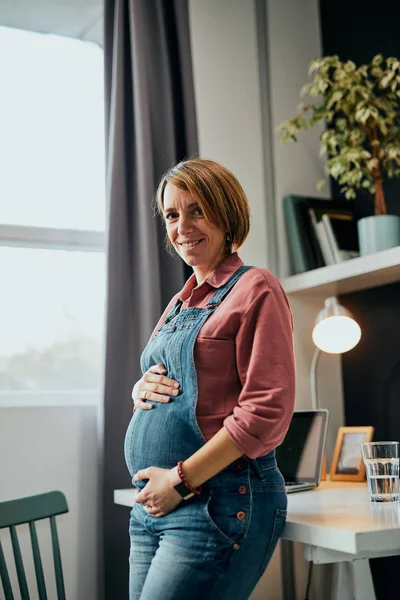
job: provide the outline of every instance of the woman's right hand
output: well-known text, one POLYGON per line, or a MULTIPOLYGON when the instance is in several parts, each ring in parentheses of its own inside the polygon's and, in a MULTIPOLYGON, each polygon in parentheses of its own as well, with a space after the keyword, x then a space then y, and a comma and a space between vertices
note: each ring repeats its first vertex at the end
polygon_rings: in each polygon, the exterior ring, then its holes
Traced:
POLYGON ((146 410, 154 407, 147 401, 168 403, 170 400, 170 396, 175 396, 178 394, 179 382, 165 376, 167 372, 165 368, 162 364, 158 364, 151 367, 146 371, 142 377, 134 386, 132 392, 132 397, 135 408, 145 409, 146 410))

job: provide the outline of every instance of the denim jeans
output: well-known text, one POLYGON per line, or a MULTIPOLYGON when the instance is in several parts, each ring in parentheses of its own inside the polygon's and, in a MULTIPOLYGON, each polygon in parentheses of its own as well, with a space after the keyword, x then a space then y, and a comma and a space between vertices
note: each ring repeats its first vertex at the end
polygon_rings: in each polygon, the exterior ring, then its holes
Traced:
POLYGON ((242 457, 204 485, 200 495, 180 504, 174 511, 161 518, 152 517, 141 504, 135 504, 131 512, 130 527, 131 546, 130 559, 130 600, 244 600, 248 598, 267 566, 285 524, 287 502, 283 479, 276 465, 275 452, 257 460, 260 468, 259 476, 255 473, 246 458, 242 457))

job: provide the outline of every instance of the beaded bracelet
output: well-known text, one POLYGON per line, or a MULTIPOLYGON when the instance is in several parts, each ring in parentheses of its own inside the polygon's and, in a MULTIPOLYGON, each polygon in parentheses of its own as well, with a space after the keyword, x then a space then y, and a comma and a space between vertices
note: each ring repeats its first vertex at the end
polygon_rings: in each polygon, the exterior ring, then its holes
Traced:
POLYGON ((191 485, 188 481, 184 473, 183 466, 183 461, 179 461, 177 464, 177 468, 178 474, 184 484, 188 489, 189 490, 196 495, 200 494, 201 492, 201 488, 200 486, 196 488, 191 485))

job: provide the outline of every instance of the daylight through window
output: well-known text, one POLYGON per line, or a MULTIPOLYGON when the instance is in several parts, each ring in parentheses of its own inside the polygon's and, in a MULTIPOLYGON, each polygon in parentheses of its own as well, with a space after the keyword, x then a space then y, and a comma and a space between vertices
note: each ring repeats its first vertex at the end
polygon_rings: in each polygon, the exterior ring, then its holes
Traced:
POLYGON ((14 395, 58 397, 64 393, 71 395, 100 394, 102 385, 105 288, 104 232, 105 228, 103 50, 94 44, 76 40, 0 27, 0 55, 8 59, 0 62, 2 109, 0 116, 0 158, 2 169, 0 180, 0 273, 2 291, 0 299, 0 402, 11 402, 14 395))

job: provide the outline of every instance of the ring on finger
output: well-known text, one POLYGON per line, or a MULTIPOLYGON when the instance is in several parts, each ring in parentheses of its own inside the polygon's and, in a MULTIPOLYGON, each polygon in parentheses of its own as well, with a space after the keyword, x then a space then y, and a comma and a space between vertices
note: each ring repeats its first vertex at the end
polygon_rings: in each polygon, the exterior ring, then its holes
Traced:
POLYGON ((142 392, 142 398, 145 399, 147 398, 147 392, 146 390, 142 392))

